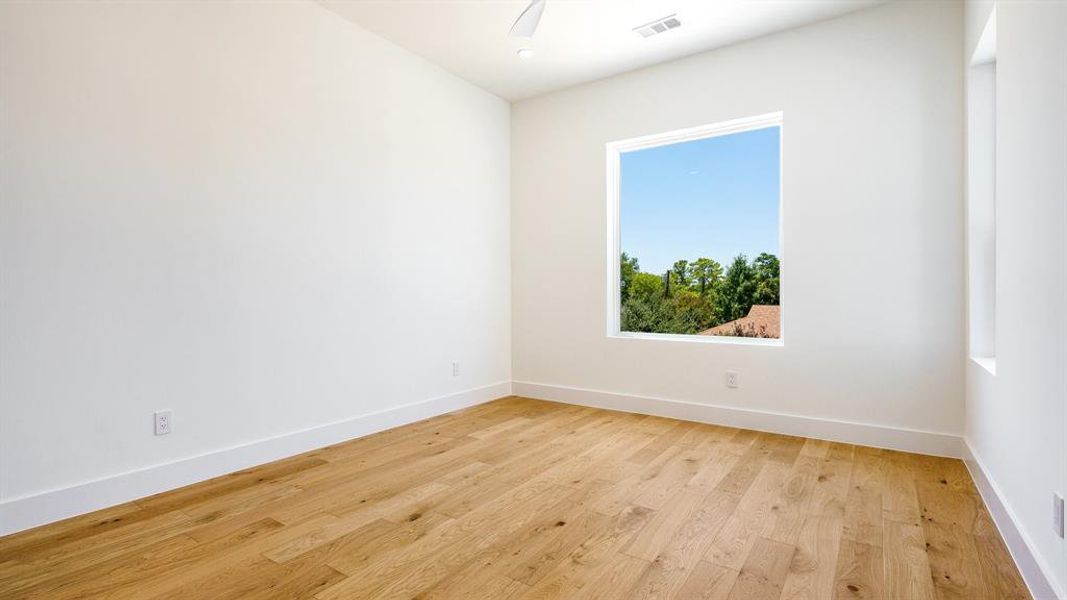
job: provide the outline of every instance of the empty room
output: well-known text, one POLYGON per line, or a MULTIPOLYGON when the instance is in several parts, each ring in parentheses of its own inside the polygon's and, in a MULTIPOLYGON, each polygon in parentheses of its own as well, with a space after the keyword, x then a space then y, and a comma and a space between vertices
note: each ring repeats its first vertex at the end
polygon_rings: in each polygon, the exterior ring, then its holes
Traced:
POLYGON ((1067 58, 1067 0, 0 0, 0 599, 372 599, 1067 600, 1067 58))

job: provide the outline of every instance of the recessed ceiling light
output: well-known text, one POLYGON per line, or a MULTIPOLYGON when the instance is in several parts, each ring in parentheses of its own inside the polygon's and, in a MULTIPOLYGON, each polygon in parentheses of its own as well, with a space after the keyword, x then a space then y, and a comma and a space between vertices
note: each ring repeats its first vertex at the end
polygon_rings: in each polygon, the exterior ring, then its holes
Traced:
POLYGON ((529 48, 521 48, 517 50, 517 54, 520 58, 525 59, 531 59, 534 55, 534 50, 529 48))

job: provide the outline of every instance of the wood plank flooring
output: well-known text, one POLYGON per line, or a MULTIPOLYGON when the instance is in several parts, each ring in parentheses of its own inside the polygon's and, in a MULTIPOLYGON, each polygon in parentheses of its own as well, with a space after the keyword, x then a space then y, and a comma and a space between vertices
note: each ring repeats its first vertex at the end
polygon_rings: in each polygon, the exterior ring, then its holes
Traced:
POLYGON ((960 461, 511 397, 0 539, 0 598, 362 599, 367 598, 548 599, 878 599, 892 600, 1029 598, 1027 591, 960 461))

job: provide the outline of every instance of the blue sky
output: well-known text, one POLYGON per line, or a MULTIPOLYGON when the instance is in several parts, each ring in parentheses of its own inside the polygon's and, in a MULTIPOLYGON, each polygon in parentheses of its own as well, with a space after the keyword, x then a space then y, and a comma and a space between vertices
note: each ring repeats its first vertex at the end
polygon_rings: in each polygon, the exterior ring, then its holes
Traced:
POLYGON ((620 158, 620 237, 622 251, 638 258, 642 272, 663 273, 678 259, 712 258, 726 267, 736 254, 745 253, 750 260, 762 252, 778 254, 779 230, 779 127, 768 128, 623 153, 620 158))

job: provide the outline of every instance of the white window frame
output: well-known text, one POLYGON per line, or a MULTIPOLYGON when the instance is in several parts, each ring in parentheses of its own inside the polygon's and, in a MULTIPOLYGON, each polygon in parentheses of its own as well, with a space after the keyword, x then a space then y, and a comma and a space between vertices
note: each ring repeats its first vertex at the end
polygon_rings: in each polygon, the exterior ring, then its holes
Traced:
POLYGON ((704 336, 693 334, 669 334, 621 331, 620 252, 620 159, 622 153, 778 126, 779 136, 779 239, 778 256, 781 265, 785 264, 783 165, 784 149, 784 121, 782 111, 765 114, 606 143, 607 240, 607 337, 613 338, 779 347, 784 346, 786 318, 786 272, 783 267, 780 276, 780 337, 776 339, 723 336, 704 336))

